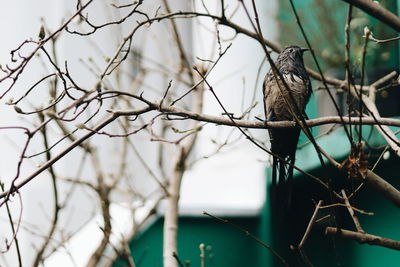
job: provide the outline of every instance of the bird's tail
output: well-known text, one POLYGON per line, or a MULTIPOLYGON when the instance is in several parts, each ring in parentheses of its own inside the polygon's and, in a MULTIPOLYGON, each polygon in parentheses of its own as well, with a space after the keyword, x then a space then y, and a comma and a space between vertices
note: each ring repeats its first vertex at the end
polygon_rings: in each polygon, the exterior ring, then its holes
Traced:
POLYGON ((283 208, 283 210, 287 210, 290 206, 292 197, 293 179, 293 167, 295 160, 294 154, 293 157, 288 157, 285 161, 276 157, 273 158, 272 175, 272 187, 271 189, 272 205, 276 207, 283 208))
POLYGON ((300 129, 271 129, 270 133, 271 143, 271 152, 277 156, 273 156, 272 175, 271 200, 273 207, 277 207, 283 211, 288 209, 291 204, 293 184, 293 167, 295 163, 295 155, 300 132, 300 129))

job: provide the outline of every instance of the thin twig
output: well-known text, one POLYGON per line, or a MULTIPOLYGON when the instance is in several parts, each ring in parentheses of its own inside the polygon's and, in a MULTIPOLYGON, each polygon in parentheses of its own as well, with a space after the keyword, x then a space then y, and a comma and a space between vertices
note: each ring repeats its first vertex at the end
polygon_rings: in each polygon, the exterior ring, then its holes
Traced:
POLYGON ((375 42, 378 43, 385 43, 393 41, 396 41, 400 39, 400 36, 395 37, 386 39, 378 39, 372 36, 372 35, 371 33, 370 40, 375 42))
POLYGON ((354 212, 354 211, 344 190, 343 188, 341 191, 341 193, 342 195, 346 206, 348 210, 350 215, 352 218, 358 232, 363 233, 364 233, 364 230, 363 230, 359 221, 357 217, 354 212))
MULTIPOLYGON (((22 267, 22 260, 21 253, 18 240, 17 235, 19 228, 20 222, 22 215, 22 204, 21 207, 20 217, 18 220, 18 224, 17 228, 15 228, 14 223, 12 216, 11 210, 10 209, 8 203, 6 203, 6 209, 8 217, 12 232, 12 236, 13 235, 11 240, 9 244, 6 240, 7 250, 10 247, 14 240, 15 242, 16 250, 17 254, 18 264, 19 267, 22 267)), ((1 186, 2 191, 4 191, 4 184, 2 183, 0 183, 0 188, 1 186)), ((6 251, 1 251, 0 253, 4 253, 6 251)), ((20 194, 18 192, 18 194, 20 198, 20 194)))
POLYGON ((184 267, 184 265, 179 258, 177 253, 174 251, 172 254, 172 255, 176 260, 179 266, 180 267, 184 267))
POLYGON ((298 246, 299 249, 302 249, 306 241, 313 226, 316 219, 316 217, 318 213, 319 209, 323 203, 323 202, 321 199, 316 206, 313 214, 311 218, 304 234, 298 246))

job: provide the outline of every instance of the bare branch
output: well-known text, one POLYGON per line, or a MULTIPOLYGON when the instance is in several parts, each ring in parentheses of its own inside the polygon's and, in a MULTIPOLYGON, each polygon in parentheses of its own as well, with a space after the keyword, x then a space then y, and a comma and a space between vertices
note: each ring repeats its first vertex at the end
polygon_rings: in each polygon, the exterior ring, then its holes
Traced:
POLYGON ((368 169, 367 174, 367 175, 365 179, 367 184, 371 186, 377 190, 381 193, 395 205, 400 208, 400 191, 398 190, 389 183, 379 176, 373 172, 369 170, 368 169))
MULTIPOLYGON (((79 138, 68 147, 64 150, 62 151, 50 160, 45 163, 39 168, 30 175, 11 188, 7 191, 1 194, 0 193, 0 198, 3 198, 15 192, 19 189, 25 185, 41 173, 60 159, 62 158, 72 150, 90 137, 96 133, 92 131, 91 131, 79 138)), ((114 114, 113 114, 101 122, 95 127, 94 128, 95 130, 99 130, 109 124, 117 118, 118 116, 114 114)), ((4 200, 0 205, 4 204, 4 200)))
POLYGON ((342 0, 357 7, 386 24, 391 27, 398 32, 400 32, 400 18, 383 7, 381 5, 379 2, 377 2, 369 0, 342 0))
POLYGON ((327 227, 325 231, 326 236, 327 235, 334 235, 345 238, 357 241, 362 244, 376 245, 396 250, 400 250, 400 242, 398 241, 373 235, 365 233, 355 232, 343 229, 336 228, 332 227, 327 227))

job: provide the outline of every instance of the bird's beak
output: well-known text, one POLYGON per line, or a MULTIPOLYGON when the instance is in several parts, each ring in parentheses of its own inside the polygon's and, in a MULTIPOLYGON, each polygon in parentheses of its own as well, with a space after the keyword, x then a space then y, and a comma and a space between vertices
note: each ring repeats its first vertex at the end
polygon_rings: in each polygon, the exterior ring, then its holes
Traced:
POLYGON ((301 52, 304 53, 305 51, 309 51, 309 49, 307 48, 301 48, 301 52))

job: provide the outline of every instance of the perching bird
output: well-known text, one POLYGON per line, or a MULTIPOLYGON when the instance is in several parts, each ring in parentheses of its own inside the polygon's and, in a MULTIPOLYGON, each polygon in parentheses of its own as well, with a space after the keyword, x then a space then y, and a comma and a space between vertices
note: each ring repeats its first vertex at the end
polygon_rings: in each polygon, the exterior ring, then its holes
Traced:
MULTIPOLYGON (((305 108, 309 100, 312 91, 309 77, 305 69, 303 59, 303 53, 308 50, 297 46, 288 46, 279 55, 275 63, 277 69, 285 81, 289 89, 287 89, 278 76, 276 78, 271 68, 267 74, 263 85, 265 117, 269 121, 296 121, 295 116, 299 119, 305 115, 305 108)), ((295 155, 300 132, 300 128, 297 126, 292 128, 269 129, 269 133, 271 145, 271 152, 279 157, 273 157, 272 176, 272 184, 273 202, 291 202, 291 187, 293 176, 293 166, 289 165, 295 163, 295 155)))

